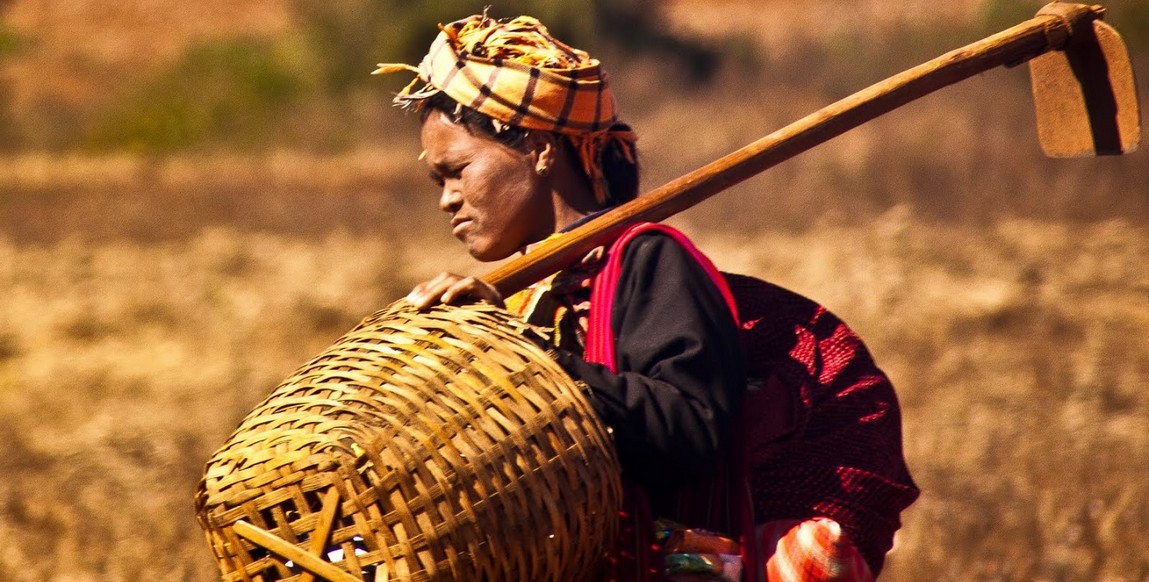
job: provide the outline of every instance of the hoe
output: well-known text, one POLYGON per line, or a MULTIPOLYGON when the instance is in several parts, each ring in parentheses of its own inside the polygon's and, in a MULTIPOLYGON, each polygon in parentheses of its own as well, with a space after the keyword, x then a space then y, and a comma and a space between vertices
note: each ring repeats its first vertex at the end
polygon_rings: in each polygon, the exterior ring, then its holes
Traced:
POLYGON ((873 85, 809 115, 746 146, 651 191, 559 237, 555 237, 482 277, 506 296, 572 264, 595 247, 609 241, 634 223, 661 221, 721 191, 881 115, 946 86, 1000 66, 1013 67, 1029 61, 1039 140, 1044 153, 1052 157, 1075 157, 1122 154, 1136 150, 1140 137, 1139 107, 1133 73, 1127 49, 1116 30, 1101 20, 1105 10, 1099 6, 1054 2, 1043 7, 1035 17, 999 33, 953 51, 873 85))

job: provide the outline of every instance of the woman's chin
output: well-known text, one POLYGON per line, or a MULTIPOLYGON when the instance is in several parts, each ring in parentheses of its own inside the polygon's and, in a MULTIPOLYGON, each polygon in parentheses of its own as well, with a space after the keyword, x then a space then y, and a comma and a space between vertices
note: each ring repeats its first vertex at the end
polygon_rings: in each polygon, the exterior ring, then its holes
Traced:
POLYGON ((473 244, 465 241, 467 252, 475 259, 482 262, 492 262, 504 259, 512 255, 515 250, 505 250, 495 247, 479 244, 473 244))

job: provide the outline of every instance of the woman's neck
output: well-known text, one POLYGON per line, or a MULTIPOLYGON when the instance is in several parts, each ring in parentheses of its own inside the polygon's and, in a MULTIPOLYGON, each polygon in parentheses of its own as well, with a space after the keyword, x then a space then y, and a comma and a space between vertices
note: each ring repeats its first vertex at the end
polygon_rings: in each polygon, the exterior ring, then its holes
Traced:
POLYGON ((551 188, 554 212, 555 230, 560 232, 567 229, 571 224, 581 220, 585 217, 603 209, 603 205, 596 201, 588 180, 580 168, 575 168, 570 162, 556 163, 551 178, 551 188))

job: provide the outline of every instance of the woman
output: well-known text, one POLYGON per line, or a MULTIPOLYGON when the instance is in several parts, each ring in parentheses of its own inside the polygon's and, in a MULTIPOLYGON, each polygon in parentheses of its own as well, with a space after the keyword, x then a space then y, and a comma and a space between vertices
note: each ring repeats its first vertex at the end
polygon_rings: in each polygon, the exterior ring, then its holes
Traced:
MULTIPOLYGON (((612 432, 624 471, 631 528, 621 538, 638 542, 616 546, 607 577, 633 579, 662 575, 664 563, 681 571, 723 572, 712 556, 696 571, 685 560, 698 549, 680 545, 677 556, 650 556, 646 536, 656 530, 651 518, 722 531, 733 538, 748 528, 733 513, 748 511, 737 499, 746 489, 735 475, 741 447, 736 413, 746 392, 746 375, 734 306, 713 269, 683 237, 654 228, 636 235, 623 247, 595 250, 580 263, 508 299, 480 279, 445 273, 417 286, 406 299, 419 308, 477 300, 504 306, 550 332, 551 352, 562 367, 586 387, 591 404, 612 432), (612 256, 615 260, 608 301, 591 301, 594 288, 605 289, 600 272, 612 256), (587 323, 595 318, 606 323, 604 328, 587 323), (607 329, 605 340, 592 330, 607 329)), ((529 16, 498 22, 483 14, 445 25, 420 66, 380 65, 377 74, 411 70, 419 76, 395 98, 396 103, 421 115, 422 158, 440 189, 439 207, 451 215, 452 232, 476 259, 489 262, 505 258, 637 196, 638 176, 634 134, 617 117, 614 101, 598 61, 550 36, 542 25, 529 16)), ((858 576, 832 579, 865 579, 870 573, 842 531, 830 532, 858 576)), ((708 554, 738 553, 734 546, 715 534, 701 544, 708 554)), ((740 564, 724 569, 727 577, 738 578, 740 564)), ((747 568, 747 580, 764 570, 747 568)))

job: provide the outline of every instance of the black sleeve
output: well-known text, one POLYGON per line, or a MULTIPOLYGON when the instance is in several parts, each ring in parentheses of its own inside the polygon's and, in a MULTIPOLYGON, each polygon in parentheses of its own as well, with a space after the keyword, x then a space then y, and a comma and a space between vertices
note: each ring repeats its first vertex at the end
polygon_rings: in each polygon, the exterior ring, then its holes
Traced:
POLYGON ((592 405, 611 429, 626 474, 640 483, 654 489, 671 487, 689 480, 718 460, 718 452, 722 450, 745 387, 744 365, 736 325, 719 290, 687 251, 666 235, 648 233, 636 238, 625 250, 612 316, 619 374, 611 373, 606 367, 586 362, 576 354, 560 351, 557 360, 566 371, 589 386, 592 405))

